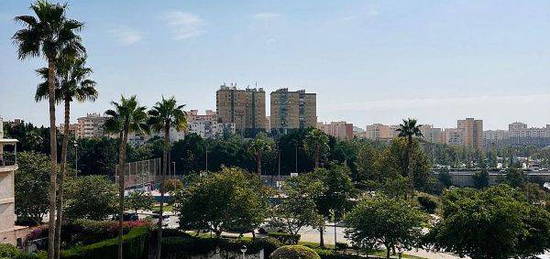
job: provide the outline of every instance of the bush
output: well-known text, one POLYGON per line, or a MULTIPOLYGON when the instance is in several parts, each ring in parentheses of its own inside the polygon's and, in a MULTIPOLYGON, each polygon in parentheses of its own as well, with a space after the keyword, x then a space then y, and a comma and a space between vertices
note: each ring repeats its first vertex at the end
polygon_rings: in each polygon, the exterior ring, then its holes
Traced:
POLYGON ((283 246, 275 250, 269 257, 269 258, 274 259, 320 259, 321 257, 312 249, 304 246, 298 245, 286 245, 288 246, 283 246))
MULTIPOLYGON (((117 258, 118 242, 118 238, 112 238, 104 241, 84 246, 77 246, 70 249, 62 251, 62 258, 73 259, 96 258, 113 259, 117 258)), ((130 230, 130 232, 123 236, 124 258, 131 259, 140 259, 147 255, 150 230, 146 227, 138 227, 130 230)))
POLYGON ((191 256, 207 254, 219 248, 224 251, 240 252, 241 246, 246 245, 248 249, 246 253, 253 254, 257 253, 263 248, 265 254, 269 254, 278 248, 282 245, 278 240, 271 238, 247 240, 241 239, 231 239, 209 238, 189 236, 181 235, 183 236, 174 236, 163 238, 162 243, 162 258, 186 258, 191 256))
POLYGON ((348 248, 348 244, 346 243, 337 242, 335 246, 337 248, 335 249, 342 250, 346 249, 348 248))
POLYGON ((267 236, 274 238, 278 240, 282 243, 288 245, 293 245, 298 243, 302 235, 296 234, 297 235, 280 232, 272 232, 267 234, 269 235, 267 236))
POLYGON ((21 253, 19 249, 14 246, 10 244, 0 244, 0 258, 14 258, 17 256, 21 253))
POLYGON ((418 194, 420 195, 416 198, 419 204, 421 209, 427 213, 432 214, 434 214, 436 210, 438 207, 438 202, 437 198, 431 195, 427 194, 418 194))
MULTIPOLYGON (((317 249, 313 249, 320 257, 322 259, 362 259, 366 257, 364 257, 356 255, 351 255, 341 254, 331 249, 327 249, 315 248, 317 249)), ((371 255, 369 258, 373 258, 371 255)), ((374 258, 379 258, 377 257, 376 257, 374 258)))

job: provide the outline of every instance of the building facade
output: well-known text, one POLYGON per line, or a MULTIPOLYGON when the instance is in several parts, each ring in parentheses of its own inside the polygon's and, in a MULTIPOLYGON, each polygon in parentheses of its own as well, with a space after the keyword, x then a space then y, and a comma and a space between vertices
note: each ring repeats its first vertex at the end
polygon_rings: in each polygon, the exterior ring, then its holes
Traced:
POLYGON ((374 123, 376 124, 367 125, 366 128, 365 136, 367 139, 376 140, 390 140, 398 136, 398 132, 396 131, 398 127, 398 125, 384 125, 386 124, 374 123))
POLYGON ((92 138, 101 137, 105 135, 103 126, 108 117, 104 117, 99 114, 95 113, 88 113, 85 117, 81 117, 77 119, 77 125, 75 130, 75 134, 76 138, 92 138))
POLYGON ((257 88, 237 89, 236 83, 229 86, 223 84, 216 93, 216 110, 218 123, 234 123, 237 131, 241 132, 250 131, 255 132, 266 129, 266 124, 265 120, 266 116, 265 107, 265 93, 262 88, 256 89, 257 88))
POLYGON ((483 134, 483 120, 477 120, 473 118, 467 118, 464 120, 457 120, 457 128, 462 136, 463 145, 467 147, 476 148, 474 149, 482 150, 484 145, 483 134))
POLYGON ((354 135, 354 128, 352 123, 348 123, 344 121, 341 121, 337 122, 331 122, 329 123, 319 122, 317 126, 318 128, 327 134, 335 137, 341 140, 349 140, 353 139, 354 135))
MULTIPOLYGON (((0 243, 7 243, 21 247, 23 246, 23 240, 27 233, 27 228, 15 225, 16 220, 15 207, 15 188, 14 190, 15 181, 14 174, 18 168, 16 156, 17 156, 17 149, 16 145, 18 141, 14 139, 5 139, 4 136, 3 130, 0 130, 0 243)), ((3 129, 3 122, 1 117, 0 120, 0 129, 3 129)))
POLYGON ((300 129, 312 127, 317 127, 316 102, 316 93, 308 93, 303 90, 293 91, 289 91, 288 88, 282 88, 275 91, 270 94, 270 121, 271 129, 280 132, 285 132, 289 129, 300 129))

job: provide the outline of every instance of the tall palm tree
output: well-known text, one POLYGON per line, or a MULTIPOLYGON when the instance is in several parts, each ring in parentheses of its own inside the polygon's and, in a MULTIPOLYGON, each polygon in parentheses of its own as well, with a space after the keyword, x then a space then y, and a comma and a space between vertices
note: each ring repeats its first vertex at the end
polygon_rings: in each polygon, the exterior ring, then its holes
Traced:
POLYGON ((84 25, 80 22, 66 17, 66 5, 50 3, 44 0, 39 0, 30 6, 36 16, 28 15, 17 16, 15 19, 26 27, 19 30, 11 37, 18 48, 18 59, 24 59, 30 57, 42 57, 46 59, 48 64, 48 84, 49 106, 50 134, 50 155, 51 163, 49 195, 49 227, 48 258, 53 259, 55 255, 54 229, 56 218, 56 203, 57 159, 55 105, 55 95, 56 63, 61 56, 75 56, 80 53, 84 53, 85 49, 81 43, 81 38, 77 33, 84 25))
POLYGON ((255 138, 250 141, 248 147, 248 152, 254 157, 256 164, 256 171, 258 175, 261 175, 262 169, 262 157, 264 153, 269 152, 273 150, 274 142, 272 139, 268 138, 268 137, 265 133, 261 132, 261 133, 257 134, 255 138))
POLYGON ((406 173, 409 178, 411 190, 414 190, 414 182, 412 172, 410 165, 411 153, 412 153, 413 137, 422 137, 423 135, 420 128, 422 125, 418 124, 416 119, 407 118, 407 120, 403 119, 403 123, 399 125, 399 128, 395 130, 399 133, 399 137, 405 137, 407 140, 407 144, 405 160, 406 173))
MULTIPOLYGON (((63 183, 66 172, 67 154, 69 138, 70 108, 71 103, 75 100, 80 102, 89 101, 95 101, 99 92, 95 89, 96 82, 87 78, 92 72, 91 68, 85 66, 86 60, 86 56, 82 57, 65 57, 58 61, 56 65, 57 72, 56 79, 56 103, 64 102, 64 120, 63 137, 61 155, 61 165, 58 182, 57 205, 57 216, 55 232, 55 257, 59 258, 60 245, 61 227, 63 216, 63 183)), ((39 101, 48 98, 48 68, 44 68, 36 70, 46 81, 40 84, 37 89, 34 100, 39 101)))
POLYGON ((156 258, 160 259, 161 251, 162 227, 164 203, 165 183, 165 176, 169 167, 168 154, 170 150, 170 129, 173 128, 178 131, 182 131, 186 129, 187 125, 186 114, 183 109, 185 105, 178 105, 176 99, 173 97, 166 99, 162 97, 161 101, 157 102, 153 108, 149 112, 149 124, 153 130, 164 133, 164 138, 163 161, 164 165, 161 173, 160 188, 161 199, 158 225, 157 250, 156 258))
POLYGON ((108 117, 104 125, 105 131, 114 134, 118 134, 119 138, 119 152, 118 167, 117 171, 119 187, 119 213, 118 258, 123 259, 123 244, 122 240, 123 232, 124 196, 124 182, 126 158, 126 147, 129 133, 133 133, 144 134, 148 132, 148 127, 147 123, 148 117, 146 111, 146 107, 139 105, 135 95, 128 98, 121 96, 120 102, 112 102, 114 109, 107 110, 105 113, 108 117))
POLYGON ((314 160, 314 168, 318 168, 320 163, 320 158, 323 153, 328 151, 329 149, 328 143, 329 139, 327 135, 322 131, 318 129, 314 128, 309 131, 306 136, 304 140, 304 148, 306 152, 313 156, 314 160))

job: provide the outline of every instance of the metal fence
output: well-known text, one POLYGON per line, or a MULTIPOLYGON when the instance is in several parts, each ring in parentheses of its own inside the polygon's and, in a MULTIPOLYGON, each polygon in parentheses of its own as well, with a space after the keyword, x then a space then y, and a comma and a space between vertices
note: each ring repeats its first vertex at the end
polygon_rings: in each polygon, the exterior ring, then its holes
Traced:
MULTIPOLYGON (((162 171, 162 163, 160 158, 152 159, 126 163, 125 167, 124 182, 126 188, 132 188, 142 186, 144 187, 155 183, 160 175, 162 171)), ((115 181, 118 182, 118 173, 115 177, 115 181)), ((115 171, 118 172, 118 164, 115 171)))

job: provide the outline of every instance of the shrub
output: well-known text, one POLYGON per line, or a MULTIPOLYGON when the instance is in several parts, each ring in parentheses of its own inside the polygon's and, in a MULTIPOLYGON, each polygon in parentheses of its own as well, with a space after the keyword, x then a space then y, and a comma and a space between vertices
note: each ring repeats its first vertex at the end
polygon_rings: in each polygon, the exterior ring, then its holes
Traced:
MULTIPOLYGON (((84 219, 74 221, 65 225, 62 233, 69 236, 64 237, 65 240, 70 240, 70 243, 75 244, 81 243, 82 244, 90 244, 102 241, 103 240, 113 238, 117 236, 119 230, 118 221, 97 221, 84 219)), ((145 220, 139 220, 137 221, 127 221, 123 222, 123 229, 124 233, 128 233, 130 229, 138 227, 150 227, 152 222, 145 220)))
POLYGON ((268 233, 268 236, 276 239, 280 241, 281 243, 289 245, 297 244, 299 241, 302 235, 296 234, 297 235, 280 232, 270 232, 272 233, 268 233))
POLYGON ((321 257, 312 249, 304 246, 298 245, 286 245, 288 246, 283 246, 277 249, 271 254, 269 258, 274 259, 320 259, 321 257))
POLYGON ((420 195, 416 198, 419 204, 421 209, 427 213, 432 214, 434 214, 436 210, 438 207, 438 202, 437 198, 431 195, 427 194, 418 194, 420 195))
POLYGON ((0 258, 14 258, 19 255, 20 255, 21 251, 20 253, 19 249, 14 246, 10 244, 0 244, 0 258))
POLYGON ((346 249, 348 248, 348 244, 346 243, 337 242, 335 246, 336 246, 336 249, 341 250, 346 249))
MULTIPOLYGON (((322 259, 362 259, 366 257, 355 255, 353 255, 341 254, 331 249, 327 249, 315 248, 317 249, 313 249, 320 257, 322 259)), ((372 259, 372 256, 368 257, 372 259)), ((374 258, 379 258, 377 257, 376 257, 374 258)))
MULTIPOLYGON (((118 238, 114 238, 106 240, 100 242, 84 246, 77 246, 68 250, 62 251, 62 258, 73 259, 96 258, 105 258, 103 259, 117 258, 118 242, 118 238)), ((123 236, 124 258, 131 259, 140 259, 146 256, 148 250, 149 230, 147 227, 138 227, 130 230, 130 232, 123 236)))
POLYGON ((240 252, 241 246, 246 245, 248 249, 247 253, 253 254, 257 253, 263 248, 265 254, 269 254, 282 245, 278 240, 271 238, 247 240, 243 239, 231 239, 209 238, 182 235, 180 236, 174 236, 163 238, 162 243, 162 258, 186 258, 192 256, 206 254, 213 251, 218 248, 224 251, 240 252))

